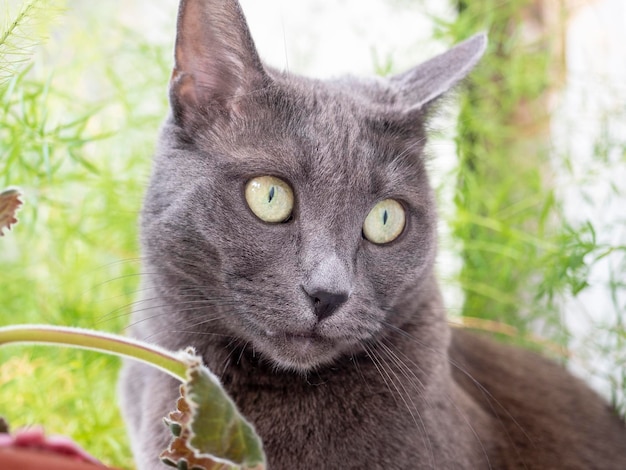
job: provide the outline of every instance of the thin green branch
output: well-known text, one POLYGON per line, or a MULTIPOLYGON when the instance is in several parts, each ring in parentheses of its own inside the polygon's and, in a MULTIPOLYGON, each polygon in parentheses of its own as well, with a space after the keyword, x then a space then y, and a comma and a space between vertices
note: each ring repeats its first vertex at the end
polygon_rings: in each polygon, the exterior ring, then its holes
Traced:
POLYGON ((83 349, 88 349, 126 357, 143 362, 158 368, 183 382, 186 380, 186 370, 193 359, 192 354, 183 351, 173 353, 157 346, 120 336, 101 332, 77 328, 48 326, 49 325, 17 325, 0 328, 0 346, 13 343, 55 344, 83 349))
POLYGON ((33 48, 43 40, 45 36, 35 29, 40 24, 47 24, 60 9, 51 5, 51 0, 30 0, 23 3, 21 8, 14 18, 8 20, 6 26, 0 27, 0 85, 4 84, 13 75, 19 71, 19 67, 29 61, 33 48))

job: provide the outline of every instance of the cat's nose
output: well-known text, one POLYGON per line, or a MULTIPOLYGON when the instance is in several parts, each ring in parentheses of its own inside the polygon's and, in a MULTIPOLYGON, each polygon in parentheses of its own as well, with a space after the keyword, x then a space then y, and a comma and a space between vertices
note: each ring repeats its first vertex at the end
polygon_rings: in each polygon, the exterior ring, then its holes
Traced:
POLYGON ((345 303, 348 298, 348 294, 343 292, 330 292, 322 290, 318 290, 311 292, 307 292, 312 301, 315 313, 319 321, 332 315, 336 311, 338 307, 345 303))
POLYGON ((336 253, 330 252, 321 257, 316 253, 317 263, 312 263, 305 257, 303 264, 305 268, 305 276, 301 285, 302 289, 309 299, 313 311, 319 322, 335 313, 339 307, 347 301, 351 293, 351 277, 349 273, 345 262, 342 261, 336 253), (307 265, 313 265, 310 269, 306 269, 307 265))

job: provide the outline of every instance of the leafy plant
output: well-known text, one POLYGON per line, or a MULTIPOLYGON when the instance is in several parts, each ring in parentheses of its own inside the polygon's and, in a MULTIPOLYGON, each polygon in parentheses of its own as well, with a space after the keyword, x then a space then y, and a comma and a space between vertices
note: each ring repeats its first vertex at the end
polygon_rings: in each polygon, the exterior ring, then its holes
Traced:
MULTIPOLYGON (((569 11, 560 4, 543 0, 481 1, 456 0, 458 16, 450 21, 438 20, 438 35, 453 44, 482 29, 489 32, 489 48, 480 64, 470 76, 461 93, 456 141, 459 159, 454 175, 456 182, 453 213, 448 219, 462 259, 458 280, 463 290, 462 316, 514 328, 518 335, 512 340, 549 352, 568 349, 573 340, 564 309, 600 283, 593 277, 597 267, 612 268, 614 282, 607 283, 605 296, 610 296, 615 319, 613 324, 595 320, 594 341, 576 342, 576 349, 568 353, 579 361, 589 355, 603 355, 617 370, 623 361, 617 360, 623 352, 624 283, 617 281, 626 275, 625 246, 617 237, 599 237, 601 227, 585 218, 573 219, 565 210, 562 187, 564 174, 580 171, 581 163, 566 150, 555 150, 551 124, 555 116, 552 104, 565 84, 564 39, 569 11), (527 341, 539 333, 546 341, 527 341)), ((624 167, 625 143, 603 125, 589 150, 596 168, 624 167)), ((626 401, 626 388, 618 373, 589 368, 585 373, 609 381, 615 406, 623 411, 626 401)), ((576 181, 576 194, 584 198, 591 182, 597 183, 603 172, 587 172, 576 181)), ((611 116, 610 122, 624 121, 622 100, 611 116)), ((564 131, 568 137, 579 132, 571 126, 564 131)), ((569 354, 558 354, 557 358, 564 359, 569 354)))
POLYGON ((42 32, 54 17, 54 14, 60 10, 61 6, 60 1, 48 0, 31 0, 23 2, 18 12, 13 16, 8 15, 3 19, 4 23, 0 28, 0 87, 4 86, 11 78, 18 74, 22 67, 29 63, 33 48, 45 37, 42 32))
POLYGON ((217 377, 208 370, 192 349, 173 353, 149 344, 119 336, 79 329, 53 327, 42 325, 0 327, 0 345, 19 342, 46 344, 57 344, 95 350, 132 358, 158 368, 183 382, 176 412, 170 413, 167 423, 175 436, 174 440, 161 456, 164 462, 174 467, 202 470, 212 470, 233 468, 263 470, 265 466, 265 460, 260 439, 250 424, 241 416, 233 402, 222 388, 217 377))

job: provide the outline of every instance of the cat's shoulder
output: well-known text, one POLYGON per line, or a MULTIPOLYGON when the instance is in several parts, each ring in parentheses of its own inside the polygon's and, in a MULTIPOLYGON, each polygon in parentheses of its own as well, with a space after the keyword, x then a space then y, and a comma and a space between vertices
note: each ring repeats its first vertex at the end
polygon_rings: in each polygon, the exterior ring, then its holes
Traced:
POLYGON ((570 373, 560 364, 532 351, 498 342, 487 335, 453 327, 449 353, 453 376, 456 382, 489 414, 496 417, 495 424, 506 438, 511 468, 523 462, 528 468, 626 468, 626 425, 616 414, 609 404, 581 380, 570 373))

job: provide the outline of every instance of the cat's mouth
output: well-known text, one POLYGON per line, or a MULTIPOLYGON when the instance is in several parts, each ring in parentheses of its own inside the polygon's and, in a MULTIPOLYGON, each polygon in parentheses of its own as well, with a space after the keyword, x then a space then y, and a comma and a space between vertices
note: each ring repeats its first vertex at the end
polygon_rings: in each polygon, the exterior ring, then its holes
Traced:
POLYGON ((279 331, 267 329, 263 332, 259 346, 276 364, 287 369, 308 370, 320 365, 331 362, 335 359, 342 348, 342 342, 336 339, 326 337, 315 331, 279 331))
POLYGON ((314 331, 288 332, 279 332, 269 329, 265 329, 265 335, 273 338, 278 337, 282 337, 289 340, 294 339, 294 340, 309 339, 323 339, 321 335, 314 331))
POLYGON ((330 345, 334 342, 314 331, 286 332, 287 331, 277 332, 267 329, 265 333, 267 337, 280 342, 291 344, 302 348, 302 352, 306 352, 311 347, 317 344, 325 344, 330 345))

